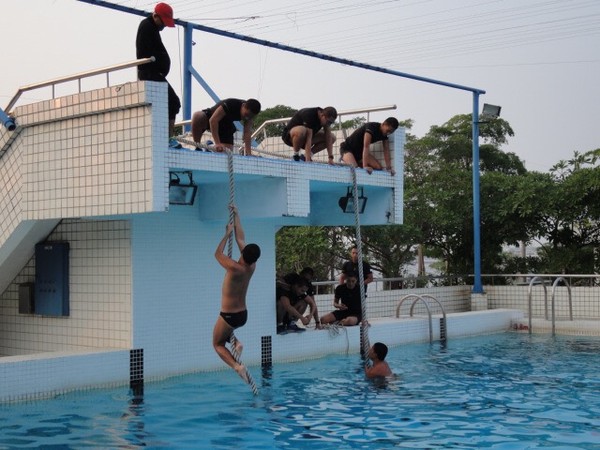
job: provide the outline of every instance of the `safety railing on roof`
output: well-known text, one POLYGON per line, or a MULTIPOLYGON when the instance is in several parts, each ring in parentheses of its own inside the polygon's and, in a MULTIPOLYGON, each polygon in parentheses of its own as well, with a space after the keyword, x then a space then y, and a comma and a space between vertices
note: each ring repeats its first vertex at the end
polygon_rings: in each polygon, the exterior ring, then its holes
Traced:
MULTIPOLYGON (((279 135, 275 137, 275 143, 271 142, 267 134, 267 127, 271 125, 286 124, 292 117, 273 119, 265 121, 256 129, 252 135, 253 142, 257 142, 258 138, 262 137, 260 144, 255 151, 259 154, 263 154, 268 156, 290 158, 290 153, 289 148, 283 144, 279 135)), ((339 125, 337 130, 332 131, 338 134, 333 145, 334 149, 334 154, 336 154, 340 143, 346 139, 348 130, 342 127, 343 118, 349 116, 366 113, 367 117, 366 121, 370 122, 370 113, 380 111, 393 110, 397 108, 395 105, 382 106, 339 111, 337 119, 339 125)), ((327 152, 322 152, 313 156, 313 160, 321 162, 327 162, 327 152)))
MULTIPOLYGON (((262 123, 252 134, 252 152, 258 154, 278 158, 286 158, 290 156, 282 142, 281 139, 277 139, 277 150, 270 149, 267 143, 267 127, 270 125, 287 123, 292 117, 281 118, 268 120, 262 123), (256 140, 262 133, 262 140, 260 144, 256 140)), ((347 129, 342 128, 342 117, 366 113, 367 115, 366 121, 370 122, 370 113, 397 109, 396 105, 381 106, 339 111, 338 116, 339 129, 343 135, 343 139, 338 139, 334 145, 334 150, 339 146, 339 142, 347 138, 347 129)), ((211 148, 208 142, 210 137, 208 134, 202 138, 201 143, 196 143, 184 136, 178 139, 181 143, 189 145, 195 145, 204 148, 211 148)), ((327 162, 327 154, 323 152, 315 156, 314 160, 322 162, 327 162)), ((174 124, 177 128, 179 126, 184 127, 191 124, 191 120, 184 120, 174 124)), ((243 153, 242 143, 239 139, 234 142, 234 148, 243 153)), ((240 125, 237 130, 241 129, 240 125)), ((240 123, 236 122, 237 126, 240 123)))
MULTIPOLYGON (((396 104, 384 106, 358 109, 339 111, 338 114, 338 120, 341 130, 342 118, 343 116, 354 115, 358 114, 367 113, 367 123, 369 120, 369 113, 374 112, 389 110, 393 110, 397 108, 396 104)), ((254 131, 252 135, 252 139, 254 139, 262 133, 263 134, 263 138, 267 138, 266 132, 266 128, 268 125, 280 123, 287 123, 292 117, 287 117, 285 118, 273 119, 265 121, 254 131)))
POLYGON ((106 74, 107 87, 110 85, 110 73, 120 70, 156 61, 154 57, 149 58, 144 58, 101 68, 61 77, 20 87, 8 104, 4 111, 9 117, 12 109, 19 99, 21 95, 25 92, 45 87, 52 87, 52 98, 55 98, 55 88, 57 84, 78 80, 78 92, 81 92, 81 80, 93 76, 104 74, 106 74))

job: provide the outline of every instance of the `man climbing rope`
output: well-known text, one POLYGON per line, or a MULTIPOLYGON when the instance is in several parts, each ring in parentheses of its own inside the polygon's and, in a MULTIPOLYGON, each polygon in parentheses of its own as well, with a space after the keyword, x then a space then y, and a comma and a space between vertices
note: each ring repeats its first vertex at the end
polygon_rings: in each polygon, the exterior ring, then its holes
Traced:
MULTIPOLYGON (((226 347, 226 343, 230 341, 235 329, 244 325, 247 320, 246 296, 250 280, 256 268, 256 262, 260 256, 260 247, 255 244, 246 244, 244 232, 241 225, 237 209, 232 203, 229 207, 233 216, 233 221, 228 223, 225 234, 215 252, 215 258, 226 271, 222 287, 221 311, 214 328, 213 335, 213 347, 222 360, 236 371, 244 381, 249 382, 247 369, 235 359, 231 351, 226 347), (238 262, 224 254, 225 246, 232 232, 234 232, 235 239, 241 254, 238 262)), ((238 354, 238 360, 243 348, 240 341, 236 339, 231 344, 236 347, 232 350, 238 354)))

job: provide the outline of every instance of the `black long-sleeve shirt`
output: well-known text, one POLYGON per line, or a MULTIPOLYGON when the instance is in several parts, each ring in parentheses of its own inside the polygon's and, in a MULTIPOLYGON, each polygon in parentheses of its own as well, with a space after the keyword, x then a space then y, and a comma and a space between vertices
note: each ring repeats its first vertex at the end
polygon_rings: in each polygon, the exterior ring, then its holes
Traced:
POLYGON ((154 56, 157 61, 139 66, 138 67, 138 79, 143 80, 164 81, 170 70, 171 60, 160 36, 160 32, 151 15, 140 22, 138 29, 136 40, 136 55, 138 59, 154 56))

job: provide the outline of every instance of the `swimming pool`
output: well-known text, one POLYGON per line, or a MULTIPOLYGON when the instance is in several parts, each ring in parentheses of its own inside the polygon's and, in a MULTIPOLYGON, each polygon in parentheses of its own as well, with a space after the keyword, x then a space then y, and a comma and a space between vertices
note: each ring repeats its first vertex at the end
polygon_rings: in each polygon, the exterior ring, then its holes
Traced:
POLYGON ((358 355, 338 355, 323 359, 277 365, 269 370, 251 369, 261 389, 259 396, 254 397, 233 371, 192 374, 146 385, 143 398, 133 398, 124 388, 73 393, 50 400, 0 406, 0 449, 46 446, 56 448, 100 447, 105 448, 192 448, 223 449, 316 448, 320 449, 383 448, 474 448, 519 449, 531 448, 580 449, 600 448, 600 340, 592 338, 551 337, 508 333, 449 341, 447 346, 423 344, 391 348, 387 359, 399 378, 384 384, 364 381, 358 355))

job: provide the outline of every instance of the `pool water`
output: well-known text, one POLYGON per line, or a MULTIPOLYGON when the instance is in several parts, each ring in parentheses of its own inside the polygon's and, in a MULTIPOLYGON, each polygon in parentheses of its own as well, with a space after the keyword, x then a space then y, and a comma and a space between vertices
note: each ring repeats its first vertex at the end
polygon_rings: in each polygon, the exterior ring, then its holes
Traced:
POLYGON ((364 379, 359 357, 355 355, 338 355, 318 360, 276 365, 270 370, 251 369, 260 388, 260 394, 255 398, 233 371, 192 374, 146 385, 143 398, 131 396, 127 389, 99 390, 68 394, 55 399, 0 406, 0 448, 128 448, 281 449, 312 448, 318 449, 461 448, 526 449, 532 448, 581 449, 600 448, 600 339, 536 336, 508 333, 449 341, 446 346, 423 344, 390 348, 388 360, 398 379, 383 383, 374 383, 364 379))

